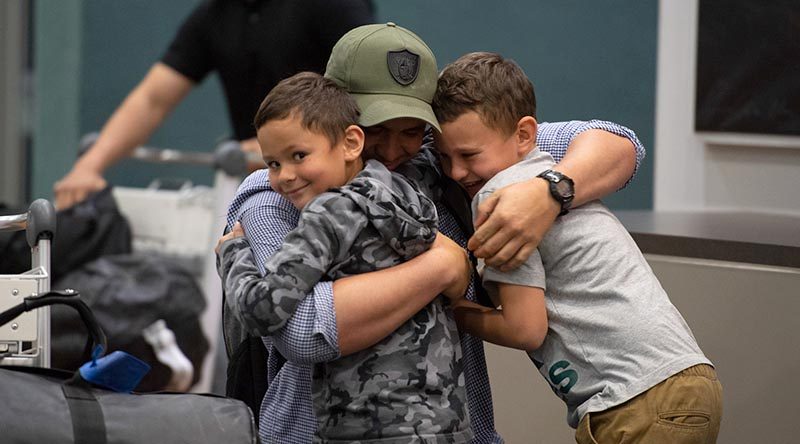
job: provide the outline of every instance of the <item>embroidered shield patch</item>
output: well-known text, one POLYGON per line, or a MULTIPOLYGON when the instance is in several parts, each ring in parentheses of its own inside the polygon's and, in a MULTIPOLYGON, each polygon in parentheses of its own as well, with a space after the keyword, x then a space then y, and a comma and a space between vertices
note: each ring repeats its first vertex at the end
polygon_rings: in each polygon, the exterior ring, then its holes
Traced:
POLYGON ((387 62, 389 71, 396 82, 404 86, 408 85, 416 80, 419 70, 419 56, 407 50, 400 51, 391 51, 387 52, 387 62))

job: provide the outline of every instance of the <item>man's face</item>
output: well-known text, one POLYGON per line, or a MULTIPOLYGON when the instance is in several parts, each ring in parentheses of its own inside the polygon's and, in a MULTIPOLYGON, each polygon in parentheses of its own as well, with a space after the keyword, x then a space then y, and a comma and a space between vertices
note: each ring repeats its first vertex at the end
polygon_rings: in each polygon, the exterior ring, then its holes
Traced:
POLYGON ((365 136, 365 143, 363 153, 364 159, 374 159, 384 164, 389 170, 393 170, 403 163, 414 157, 420 150, 425 132, 426 123, 420 119, 412 118, 396 118, 384 122, 380 124, 364 128, 365 136))
POLYGON ((483 185, 496 174, 516 163, 525 155, 520 152, 517 142, 516 132, 508 136, 499 131, 485 125, 477 112, 468 111, 449 123, 441 124, 442 134, 434 134, 436 148, 440 155, 442 167, 445 173, 460 184, 467 192, 470 197, 474 197, 483 185))
POLYGON ((274 190, 291 202, 296 208, 301 209, 313 198, 331 188, 340 187, 348 181, 343 141, 334 144, 323 134, 306 129, 302 126, 300 116, 293 114, 285 119, 270 121, 257 130, 257 135, 263 157, 269 171, 270 183, 274 190))

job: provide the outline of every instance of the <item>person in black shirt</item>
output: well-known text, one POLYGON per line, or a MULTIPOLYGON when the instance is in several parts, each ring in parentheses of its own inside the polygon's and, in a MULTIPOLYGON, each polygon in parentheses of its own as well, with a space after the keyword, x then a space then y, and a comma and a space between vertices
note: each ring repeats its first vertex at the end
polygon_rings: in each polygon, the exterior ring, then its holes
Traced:
POLYGON ((219 74, 226 100, 234 136, 245 151, 260 152, 251 123, 261 99, 281 80, 301 71, 323 72, 332 47, 340 37, 352 28, 375 21, 370 0, 205 0, 187 17, 163 56, 149 71, 106 122, 96 142, 54 186, 56 205, 59 209, 67 208, 107 186, 103 174, 105 170, 132 152, 135 147, 144 143, 188 93, 210 73, 215 71, 219 74))

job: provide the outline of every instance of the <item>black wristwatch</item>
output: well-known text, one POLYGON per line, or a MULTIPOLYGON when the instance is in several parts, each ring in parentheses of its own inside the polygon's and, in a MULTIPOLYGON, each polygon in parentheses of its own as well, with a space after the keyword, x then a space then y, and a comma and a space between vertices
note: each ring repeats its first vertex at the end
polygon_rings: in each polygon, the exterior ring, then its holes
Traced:
POLYGON ((561 208, 560 216, 566 214, 570 208, 574 197, 574 181, 567 176, 557 171, 548 169, 537 176, 548 181, 549 185, 549 190, 553 198, 560 204, 561 208))

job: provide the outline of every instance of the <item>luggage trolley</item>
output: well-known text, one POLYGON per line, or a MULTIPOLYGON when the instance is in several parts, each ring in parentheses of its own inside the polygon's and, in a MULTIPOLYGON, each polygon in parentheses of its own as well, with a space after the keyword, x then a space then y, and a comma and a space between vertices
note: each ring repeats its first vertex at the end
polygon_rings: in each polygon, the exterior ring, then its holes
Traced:
MULTIPOLYGON (((0 275, 0 313, 21 303, 25 297, 47 293, 50 289, 50 269, 51 245, 56 229, 56 213, 52 203, 43 199, 38 199, 31 204, 27 213, 18 215, 0 216, 0 231, 18 231, 25 230, 28 243, 32 250, 32 263, 29 271, 16 275, 0 275)), ((22 314, 10 322, 0 327, 0 364, 25 366, 50 367, 50 307, 42 307, 22 314)))
MULTIPOLYGON (((215 370, 223 370, 215 363, 222 336, 221 330, 222 294, 221 284, 217 274, 213 246, 225 227, 228 206, 238 187, 241 177, 247 174, 248 156, 234 140, 221 143, 213 152, 193 152, 143 146, 137 147, 132 154, 131 159, 152 163, 189 165, 214 168, 215 173, 213 187, 187 185, 177 190, 161 189, 158 180, 153 181, 148 188, 114 187, 113 192, 119 211, 130 221, 133 237, 133 248, 135 252, 149 252, 168 257, 187 267, 196 278, 205 296, 207 304, 201 319, 201 325, 209 343, 209 350, 203 362, 203 374, 191 391, 206 392, 211 390, 215 370)), ((81 150, 88 149, 97 139, 98 133, 89 133, 81 139, 81 150)))

